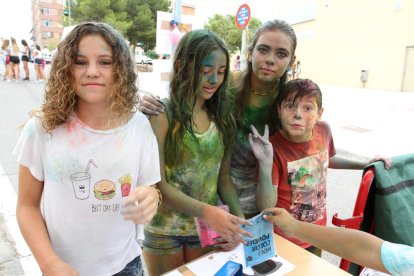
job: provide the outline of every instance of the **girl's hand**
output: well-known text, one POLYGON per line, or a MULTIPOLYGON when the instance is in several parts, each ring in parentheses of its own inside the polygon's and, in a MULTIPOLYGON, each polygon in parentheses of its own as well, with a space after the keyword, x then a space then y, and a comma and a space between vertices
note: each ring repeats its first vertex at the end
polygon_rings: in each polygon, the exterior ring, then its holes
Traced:
POLYGON ((368 162, 368 164, 371 164, 378 161, 383 161, 385 169, 390 169, 392 164, 392 162, 390 158, 388 157, 383 156, 379 155, 376 155, 375 157, 368 162))
POLYGON ((43 275, 48 276, 79 276, 80 274, 73 268, 68 264, 59 259, 48 263, 42 270, 43 275))
POLYGON ((150 115, 157 115, 160 113, 164 112, 164 106, 160 101, 159 99, 149 95, 145 95, 140 99, 139 106, 139 110, 145 114, 150 115))
POLYGON ((240 243, 241 242, 238 242, 228 241, 220 237, 220 238, 215 239, 216 242, 215 246, 225 251, 230 251, 236 248, 240 243))
POLYGON ((257 130, 253 125, 251 125, 252 133, 249 134, 249 142, 252 149, 255 155, 259 162, 259 163, 263 162, 267 162, 271 164, 272 164, 273 160, 273 149, 272 145, 269 141, 269 128, 267 124, 265 126, 264 135, 262 136, 261 137, 257 130))
POLYGON ((246 243, 246 242, 242 237, 243 235, 247 236, 252 237, 252 234, 241 227, 240 224, 251 225, 249 221, 233 215, 219 208, 214 206, 208 205, 205 209, 203 219, 223 238, 229 242, 238 244, 239 242, 246 243))
POLYGON ((123 214, 125 220, 132 220, 136 224, 144 224, 150 222, 156 213, 158 208, 159 197, 158 193, 156 189, 150 186, 140 186, 131 191, 126 200, 122 210, 121 209, 121 214, 123 214))

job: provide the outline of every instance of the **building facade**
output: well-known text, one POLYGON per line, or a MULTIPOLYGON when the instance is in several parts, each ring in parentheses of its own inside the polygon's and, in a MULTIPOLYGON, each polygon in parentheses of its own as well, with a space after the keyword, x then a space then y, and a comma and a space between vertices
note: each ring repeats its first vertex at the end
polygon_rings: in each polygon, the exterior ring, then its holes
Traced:
POLYGON ((49 48, 50 50, 56 47, 59 42, 62 35, 63 30, 63 26, 61 24, 61 20, 63 15, 64 7, 64 0, 32 0, 32 18, 33 26, 31 31, 33 43, 38 45, 42 48, 49 48))
POLYGON ((356 0, 341 1, 337 0, 299 0, 285 1, 281 0, 279 9, 275 14, 275 18, 282 18, 293 25, 298 39, 298 45, 296 53, 297 59, 301 61, 301 78, 311 78, 319 83, 343 86, 399 91, 414 91, 414 1, 392 0, 368 0, 364 1, 356 0))

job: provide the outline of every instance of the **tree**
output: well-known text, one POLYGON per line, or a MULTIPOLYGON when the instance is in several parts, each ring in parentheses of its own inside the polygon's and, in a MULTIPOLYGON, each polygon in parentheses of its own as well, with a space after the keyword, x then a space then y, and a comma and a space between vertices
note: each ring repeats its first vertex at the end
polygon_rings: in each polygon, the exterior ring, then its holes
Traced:
MULTIPOLYGON (((208 21, 205 25, 204 28, 214 32, 226 42, 228 46, 231 53, 241 50, 242 30, 236 27, 235 20, 235 16, 229 15, 224 16, 216 14, 211 19, 210 17, 208 21)), ((249 23, 247 37, 252 38, 255 31, 260 27, 261 23, 259 19, 252 17, 249 23)))
POLYGON ((167 11, 170 5, 170 0, 127 0, 127 9, 128 19, 131 23, 131 26, 127 29, 126 35, 131 44, 135 46, 138 43, 140 43, 145 51, 155 48, 156 36, 156 11, 167 11))
MULTIPOLYGON (((170 5, 170 0, 77 0, 75 3, 74 0, 67 0, 71 1, 72 17, 73 22, 78 23, 88 21, 95 21, 108 23, 122 33, 130 42, 134 47, 138 42, 142 45, 145 51, 154 48, 156 39, 156 11, 167 11, 170 5)), ((68 21, 65 17, 64 22, 68 21)))
POLYGON ((88 21, 95 21, 108 23, 119 31, 124 34, 131 25, 132 23, 127 20, 127 15, 126 8, 127 0, 78 0, 73 7, 73 19, 75 23, 83 22, 88 21))

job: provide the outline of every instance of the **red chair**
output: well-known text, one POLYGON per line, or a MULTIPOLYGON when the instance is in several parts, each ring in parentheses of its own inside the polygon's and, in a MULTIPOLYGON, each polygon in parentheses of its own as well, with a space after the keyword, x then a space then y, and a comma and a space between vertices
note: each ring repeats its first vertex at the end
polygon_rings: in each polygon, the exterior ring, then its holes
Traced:
MULTIPOLYGON (((333 216, 332 220, 332 224, 336 226, 367 231, 372 233, 373 221, 374 223, 373 216, 368 214, 373 214, 373 212, 366 210, 373 207, 366 204, 370 201, 370 196, 376 194, 371 192, 370 191, 376 188, 371 186, 375 175, 373 167, 369 167, 364 173, 361 181, 354 208, 353 214, 351 218, 343 219, 338 218, 338 214, 336 212, 333 216)), ((342 257, 340 264, 340 268, 348 272, 350 266, 350 262, 342 257)))

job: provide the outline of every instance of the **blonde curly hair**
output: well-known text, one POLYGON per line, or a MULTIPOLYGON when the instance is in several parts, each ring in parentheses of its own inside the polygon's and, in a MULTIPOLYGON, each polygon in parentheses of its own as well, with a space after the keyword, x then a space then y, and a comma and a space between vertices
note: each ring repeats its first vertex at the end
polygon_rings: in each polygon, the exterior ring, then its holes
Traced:
POLYGON ((40 111, 32 111, 32 115, 41 118, 43 127, 46 131, 50 131, 54 129, 59 125, 65 123, 72 112, 76 111, 77 105, 77 96, 75 92, 74 78, 72 68, 77 56, 79 43, 82 38, 89 35, 99 35, 112 47, 114 76, 114 88, 109 100, 109 108, 108 117, 109 121, 116 119, 124 120, 130 117, 132 113, 136 111, 139 98, 137 90, 138 88, 136 83, 137 77, 134 69, 135 65, 130 53, 129 48, 122 35, 110 26, 104 23, 92 22, 87 22, 79 25, 74 28, 58 46, 56 54, 53 58, 49 77, 45 87, 44 102, 40 111))

